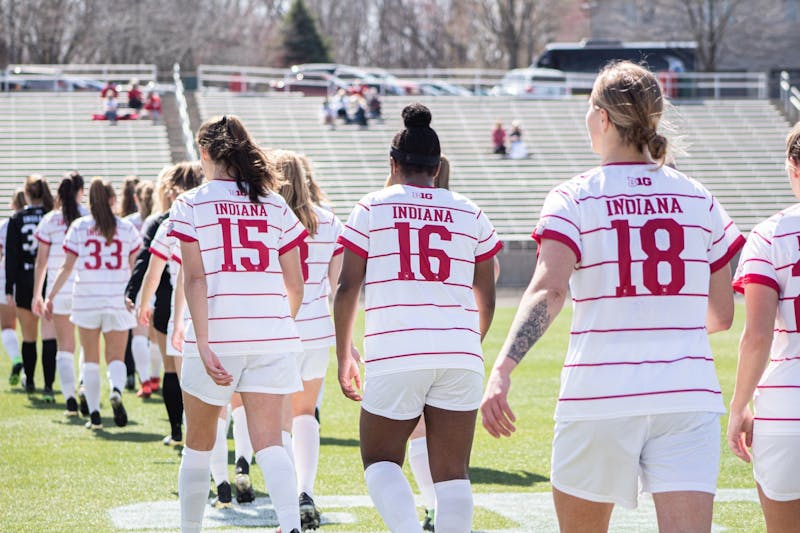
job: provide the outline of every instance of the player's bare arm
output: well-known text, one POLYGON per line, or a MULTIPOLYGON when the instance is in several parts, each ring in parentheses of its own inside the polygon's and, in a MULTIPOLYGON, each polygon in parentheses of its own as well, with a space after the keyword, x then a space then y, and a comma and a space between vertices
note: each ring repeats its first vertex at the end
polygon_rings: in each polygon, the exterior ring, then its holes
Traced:
POLYGON ((731 269, 729 263, 724 266, 710 275, 708 307, 706 321, 706 325, 708 333, 729 330, 732 324, 734 315, 734 308, 733 293, 731 290, 731 269))
POLYGON ((355 321, 359 295, 366 271, 366 260, 347 248, 343 254, 343 265, 334 300, 334 320, 336 336, 336 348, 339 371, 339 383, 345 396, 356 401, 361 401, 361 396, 358 391, 361 387, 361 382, 358 364, 351 352, 353 326, 355 321))

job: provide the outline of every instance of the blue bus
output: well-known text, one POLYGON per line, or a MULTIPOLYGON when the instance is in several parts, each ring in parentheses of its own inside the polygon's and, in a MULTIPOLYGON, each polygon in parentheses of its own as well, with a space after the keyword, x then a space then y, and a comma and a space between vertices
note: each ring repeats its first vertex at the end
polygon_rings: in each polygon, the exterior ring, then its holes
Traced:
POLYGON ((595 73, 607 63, 614 60, 629 60, 644 64, 652 71, 686 72, 695 70, 696 56, 696 42, 627 42, 612 40, 584 40, 577 43, 551 43, 547 45, 545 51, 537 57, 531 67, 556 69, 566 72, 576 72, 595 73))

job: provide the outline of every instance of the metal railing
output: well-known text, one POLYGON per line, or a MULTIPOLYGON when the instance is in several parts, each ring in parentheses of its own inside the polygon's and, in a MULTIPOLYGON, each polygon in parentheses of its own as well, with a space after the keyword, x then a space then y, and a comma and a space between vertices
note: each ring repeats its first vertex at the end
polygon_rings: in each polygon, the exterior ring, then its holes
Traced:
POLYGON ((193 161, 198 160, 198 155, 195 146, 188 110, 187 102, 185 96, 184 86, 180 74, 180 65, 176 62, 173 67, 173 79, 175 87, 175 95, 181 126, 182 133, 187 160, 193 161))
POLYGON ((150 64, 66 64, 62 65, 42 64, 11 64, 2 73, 2 87, 5 92, 13 88, 64 91, 70 91, 84 89, 97 89, 90 82, 101 82, 112 81, 125 84, 135 77, 141 85, 157 82, 157 66, 150 64))
POLYGON ((783 105, 783 110, 785 114, 793 124, 800 120, 800 90, 791 84, 791 79, 788 72, 782 71, 780 75, 780 94, 783 105))

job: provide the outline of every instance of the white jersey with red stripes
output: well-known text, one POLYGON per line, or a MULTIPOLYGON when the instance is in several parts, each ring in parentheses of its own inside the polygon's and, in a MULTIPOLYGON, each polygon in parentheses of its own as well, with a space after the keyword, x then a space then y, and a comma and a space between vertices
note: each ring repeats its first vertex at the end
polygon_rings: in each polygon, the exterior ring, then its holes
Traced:
MULTIPOLYGON (((234 181, 215 179, 181 195, 171 207, 169 234, 183 241, 199 243, 207 287, 209 344, 218 356, 302 352, 302 346, 291 313, 278 257, 300 245, 308 234, 281 196, 275 193, 262 198, 259 204, 252 204, 247 195, 240 192, 234 181)), ((184 356, 198 356, 193 323, 186 332, 184 356)))
POLYGON ((169 235, 170 220, 169 217, 161 222, 150 244, 149 252, 167 262, 167 267, 169 271, 171 285, 175 289, 177 282, 177 277, 181 262, 180 248, 178 239, 173 236, 169 235))
POLYGON ((454 368, 468 369, 483 374, 484 368, 480 336, 479 315, 472 288, 476 263, 490 259, 503 247, 496 232, 484 213, 466 197, 445 189, 396 185, 366 195, 353 209, 340 240, 345 247, 366 259, 366 282, 364 353, 368 376, 419 369, 454 368))
POLYGON ((800 434, 800 204, 796 204, 759 224, 751 231, 740 258, 733 285, 736 290, 743 293, 746 284, 755 283, 770 287, 778 293, 779 300, 770 355, 770 362, 757 387, 755 395, 755 428, 761 434, 800 434))
POLYGON ((300 245, 300 253, 305 283, 303 303, 295 319, 304 350, 327 347, 335 345, 335 334, 328 303, 328 299, 331 289, 328 277, 329 266, 332 258, 343 252, 343 247, 337 242, 338 236, 342 233, 343 225, 333 213, 316 205, 314 209, 318 221, 316 234, 305 239, 300 245))
POLYGON ((124 217, 125 219, 133 224, 139 232, 141 232, 144 222, 140 213, 138 211, 124 217))
POLYGON ((141 238, 138 231, 133 224, 124 219, 117 217, 116 221, 117 225, 114 238, 110 242, 97 230, 93 217, 89 215, 75 220, 67 231, 63 246, 65 252, 77 256, 74 269, 76 273, 74 282, 72 312, 126 311, 125 298, 125 289, 130 277, 130 256, 138 251, 141 245, 141 238))
POLYGON ((622 163, 597 167, 554 188, 548 195, 532 238, 558 240, 572 249, 578 260, 569 282, 574 311, 555 419, 572 420, 689 411, 725 412, 706 329, 710 274, 727 264, 745 241, 723 208, 703 185, 672 168, 639 163, 622 163))
MULTIPOLYGON (((35 230, 34 235, 39 242, 50 246, 47 262, 47 281, 50 285, 54 281, 61 266, 64 262, 66 252, 64 251, 63 246, 68 227, 60 210, 53 210, 45 215, 35 230)), ((75 276, 75 271, 74 269, 67 281, 62 288, 59 294, 71 294, 75 276)), ((85 216, 90 213, 84 206, 79 206, 79 211, 81 216, 85 216)))

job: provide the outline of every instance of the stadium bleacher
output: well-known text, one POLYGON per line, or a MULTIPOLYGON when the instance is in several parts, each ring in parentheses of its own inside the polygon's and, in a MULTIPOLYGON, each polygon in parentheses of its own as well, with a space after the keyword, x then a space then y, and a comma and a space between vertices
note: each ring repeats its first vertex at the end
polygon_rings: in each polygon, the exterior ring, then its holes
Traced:
MULTIPOLYGON (((135 174, 144 179, 155 179, 162 168, 171 163, 169 146, 165 126, 152 124, 151 120, 122 120, 112 127, 105 121, 91 121, 92 114, 100 113, 100 99, 97 93, 44 92, 36 93, 9 92, 0 94, 0 107, 3 111, 4 120, 0 124, 0 198, 10 199, 12 191, 23 183, 26 176, 32 173, 40 173, 46 176, 54 193, 63 173, 73 170, 79 170, 87 180, 98 174, 118 185, 126 175, 135 174)), ((2 215, 8 217, 7 200, 2 200, 0 206, 2 215)), ((121 107, 120 114, 129 111, 121 107)))
MULTIPOLYGON (((491 97, 413 97, 432 108, 433 124, 441 139, 443 150, 451 160, 451 185, 480 204, 506 240, 528 239, 546 194, 554 185, 598 163, 598 158, 591 153, 584 124, 586 100, 526 100, 491 97), (512 120, 519 120, 531 158, 520 160, 502 159, 491 153, 490 130, 497 119, 508 129, 512 120)), ((768 100, 713 100, 678 103, 668 116, 688 152, 677 159, 679 168, 704 183, 722 202, 744 232, 749 230, 754 224, 795 201, 785 180, 783 145, 789 123, 768 100)), ((351 207, 364 193, 382 186, 388 172, 388 151, 392 137, 401 126, 400 111, 411 99, 406 97, 384 98, 383 106, 384 123, 371 122, 368 130, 343 125, 330 132, 320 122, 321 99, 286 95, 245 95, 220 91, 196 94, 201 118, 227 113, 239 115, 262 146, 302 151, 314 161, 318 178, 340 217, 346 217, 351 207)))

